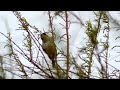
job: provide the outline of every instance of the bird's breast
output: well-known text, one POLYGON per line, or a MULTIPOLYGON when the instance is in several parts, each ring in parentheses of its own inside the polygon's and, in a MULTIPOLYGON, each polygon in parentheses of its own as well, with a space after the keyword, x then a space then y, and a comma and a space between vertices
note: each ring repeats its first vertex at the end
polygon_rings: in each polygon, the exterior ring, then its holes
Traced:
POLYGON ((50 43, 48 42, 44 43, 42 43, 42 47, 45 49, 48 48, 48 47, 50 43))

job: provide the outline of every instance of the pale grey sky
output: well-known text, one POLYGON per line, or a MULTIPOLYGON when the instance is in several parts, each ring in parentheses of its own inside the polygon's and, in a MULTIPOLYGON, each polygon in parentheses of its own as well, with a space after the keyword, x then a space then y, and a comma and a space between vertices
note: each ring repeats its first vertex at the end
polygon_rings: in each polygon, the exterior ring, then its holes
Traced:
MULTIPOLYGON (((7 30, 5 22, 6 21, 8 22, 8 26, 12 36, 12 38, 15 42, 16 43, 21 47, 22 47, 22 42, 23 38, 22 34, 23 36, 24 31, 19 31, 15 29, 18 29, 19 25, 18 26, 19 22, 17 18, 16 18, 12 12, 13 11, 0 11, 0 28, 1 26, 0 32, 7 34, 7 30)), ((85 43, 84 39, 86 36, 85 32, 85 28, 77 24, 72 24, 69 30, 69 32, 72 38, 70 39, 71 47, 70 45, 70 50, 74 56, 75 54, 76 56, 77 48, 75 47, 81 47, 81 48, 85 46, 85 43)), ((48 18, 47 14, 42 11, 21 11, 22 16, 26 18, 30 24, 34 26, 35 25, 39 30, 43 30, 43 27, 47 32, 48 28, 48 18)), ((111 50, 111 48, 115 45, 119 45, 119 40, 116 41, 114 40, 119 33, 117 32, 111 31, 110 36, 110 46, 109 50, 110 52, 109 63, 119 69, 120 69, 120 63, 118 62, 113 61, 115 60, 119 60, 119 54, 116 53, 118 49, 111 50)), ((93 21, 94 17, 95 17, 91 11, 78 11, 80 12, 75 12, 83 21, 84 23, 89 20, 93 21)), ((6 42, 6 38, 4 36, 0 35, 1 39, 0 40, 1 45, 0 50, 0 55, 3 55, 7 53, 6 49, 4 47, 5 43, 3 42, 6 42)), ((64 22, 61 19, 57 18, 56 19, 54 22, 55 27, 60 33, 61 31, 61 35, 65 33, 65 32, 62 28, 62 26, 58 23, 64 22)), ((120 20, 119 18, 118 11, 111 11, 110 14, 114 16, 117 20, 120 20)), ((76 19, 71 16, 68 18, 73 21, 76 19)), ((28 62, 24 61, 24 63, 29 64, 28 62)), ((97 61, 96 64, 97 65, 98 65, 97 61)), ((22 57, 21 58, 22 60, 22 57)))

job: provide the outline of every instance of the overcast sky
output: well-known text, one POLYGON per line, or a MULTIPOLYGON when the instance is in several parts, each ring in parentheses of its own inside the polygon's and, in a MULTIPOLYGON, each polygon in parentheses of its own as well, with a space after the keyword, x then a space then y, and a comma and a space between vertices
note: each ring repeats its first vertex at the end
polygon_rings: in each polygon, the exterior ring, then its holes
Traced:
MULTIPOLYGON (((0 32, 7 34, 7 29, 9 29, 11 33, 12 37, 12 38, 18 45, 22 47, 23 33, 23 31, 20 31, 16 30, 19 26, 19 22, 18 20, 12 12, 13 11, 0 11, 0 32), (4 23, 8 23, 8 27, 7 24, 4 23)), ((43 30, 43 27, 47 32, 48 28, 48 18, 47 14, 42 11, 21 11, 22 16, 26 18, 30 24, 34 26, 35 25, 39 30, 43 30)), ((77 24, 72 24, 69 30, 69 32, 72 38, 70 39, 71 47, 73 48, 70 48, 71 53, 74 55, 76 54, 77 48, 75 47, 81 47, 81 48, 85 46, 84 39, 86 36, 84 28, 85 30, 85 28, 77 24), (79 38, 81 38, 81 42, 80 40, 79 38)), ((117 63, 113 60, 119 60, 119 54, 115 53, 118 51, 116 50, 120 51, 118 50, 120 49, 115 49, 111 51, 111 48, 115 45, 119 45, 119 40, 114 40, 120 33, 112 31, 111 30, 110 37, 110 46, 109 50, 110 52, 109 63, 116 67, 116 68, 120 69, 120 64, 118 61, 117 63)), ((84 23, 89 20, 93 20, 94 18, 94 16, 92 12, 88 11, 80 11, 75 13, 81 18, 84 23)), ((7 51, 4 47, 6 40, 6 38, 4 36, 0 35, 1 38, 0 39, 1 46, 0 49, 0 55, 3 55, 7 53, 7 51)), ((60 30, 60 32, 64 33, 66 32, 61 29, 62 27, 58 24, 63 21, 60 20, 62 19, 57 18, 54 22, 56 29, 60 30)), ((119 16, 120 17, 117 11, 112 11, 109 13, 115 17, 115 19, 119 20, 119 16)), ((69 16, 70 20, 75 21, 75 17, 74 19, 71 15, 70 18, 69 16)), ((24 63, 26 63, 25 61, 24 63)))

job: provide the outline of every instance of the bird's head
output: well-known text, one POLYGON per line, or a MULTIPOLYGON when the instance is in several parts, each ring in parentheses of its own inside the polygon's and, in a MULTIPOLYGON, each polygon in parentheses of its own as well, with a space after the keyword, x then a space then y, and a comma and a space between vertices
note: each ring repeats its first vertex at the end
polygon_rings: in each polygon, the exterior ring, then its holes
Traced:
POLYGON ((42 33, 41 36, 42 41, 45 42, 49 41, 50 37, 45 33, 42 33))

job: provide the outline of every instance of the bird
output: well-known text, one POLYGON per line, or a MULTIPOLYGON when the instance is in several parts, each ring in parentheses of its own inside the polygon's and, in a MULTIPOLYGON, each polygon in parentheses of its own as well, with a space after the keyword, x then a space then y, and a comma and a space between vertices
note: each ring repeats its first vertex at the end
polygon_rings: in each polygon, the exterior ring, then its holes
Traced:
POLYGON ((44 52, 45 52, 52 62, 52 66, 54 69, 56 64, 57 58, 57 52, 56 45, 52 37, 48 36, 46 33, 42 33, 41 35, 42 45, 41 45, 44 52))

